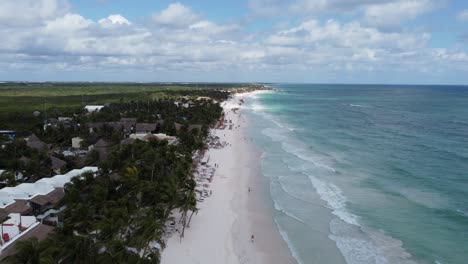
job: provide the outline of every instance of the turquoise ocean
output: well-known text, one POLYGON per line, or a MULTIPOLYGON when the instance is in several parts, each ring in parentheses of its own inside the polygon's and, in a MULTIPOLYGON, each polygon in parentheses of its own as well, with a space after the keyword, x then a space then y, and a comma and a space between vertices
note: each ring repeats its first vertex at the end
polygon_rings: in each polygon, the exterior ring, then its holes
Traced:
POLYGON ((298 263, 390 263, 468 263, 468 87, 456 86, 331 85, 279 84, 269 86, 279 91, 257 95, 247 100, 244 113, 250 120, 249 134, 262 151, 262 171, 268 185, 274 210, 273 216, 280 232, 298 263))

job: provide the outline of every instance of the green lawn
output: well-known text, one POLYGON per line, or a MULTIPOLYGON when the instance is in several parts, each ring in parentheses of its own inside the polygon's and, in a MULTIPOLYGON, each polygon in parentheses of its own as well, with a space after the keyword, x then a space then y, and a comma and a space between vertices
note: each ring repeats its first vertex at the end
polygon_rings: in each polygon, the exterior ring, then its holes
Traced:
POLYGON ((153 98, 157 98, 169 96, 179 96, 186 91, 203 90, 200 88, 224 88, 233 86, 236 84, 210 84, 206 85, 196 84, 165 84, 113 83, 0 83, 0 115, 13 112, 32 112, 36 110, 42 111, 44 107, 48 108, 52 107, 63 108, 78 107, 89 104, 99 104, 113 102, 121 100, 129 100, 153 98))

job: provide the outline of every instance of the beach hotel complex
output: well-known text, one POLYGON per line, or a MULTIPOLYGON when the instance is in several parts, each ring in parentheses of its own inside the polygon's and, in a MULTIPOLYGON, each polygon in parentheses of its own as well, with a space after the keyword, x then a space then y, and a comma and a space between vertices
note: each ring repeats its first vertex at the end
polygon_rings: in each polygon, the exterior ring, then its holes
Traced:
POLYGON ((64 189, 65 185, 71 182, 72 178, 79 176, 86 172, 97 173, 98 167, 85 167, 81 169, 75 169, 63 175, 57 175, 50 178, 43 178, 33 183, 23 183, 13 187, 6 187, 0 190, 0 219, 2 222, 1 226, 0 249, 0 260, 4 258, 11 253, 16 241, 34 236, 40 240, 46 237, 56 226, 60 225, 58 214, 65 209, 65 206, 56 209, 56 207, 65 194, 64 189), (39 234, 36 237, 35 233, 39 234))

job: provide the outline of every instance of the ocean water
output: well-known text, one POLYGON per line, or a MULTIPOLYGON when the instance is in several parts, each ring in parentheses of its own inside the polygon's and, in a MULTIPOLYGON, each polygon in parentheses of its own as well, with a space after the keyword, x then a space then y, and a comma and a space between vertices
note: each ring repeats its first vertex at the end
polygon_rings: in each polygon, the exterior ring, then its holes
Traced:
POLYGON ((263 149, 262 162, 262 171, 269 185, 274 211, 275 221, 295 258, 302 263, 468 263, 468 87, 444 86, 324 85, 274 85, 278 92, 261 94, 248 99, 243 113, 252 120, 249 130, 254 143, 263 149))

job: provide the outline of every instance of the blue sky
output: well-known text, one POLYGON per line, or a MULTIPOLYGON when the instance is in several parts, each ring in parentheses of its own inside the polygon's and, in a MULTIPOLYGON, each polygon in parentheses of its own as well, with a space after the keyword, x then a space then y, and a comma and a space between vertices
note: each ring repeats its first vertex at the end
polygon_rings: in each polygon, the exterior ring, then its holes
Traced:
POLYGON ((182 1, 140 0, 1 0, 0 5, 0 80, 45 81, 126 81, 267 82, 439 84, 468 84, 468 2, 461 0, 250 0, 228 1, 202 0, 182 1))

